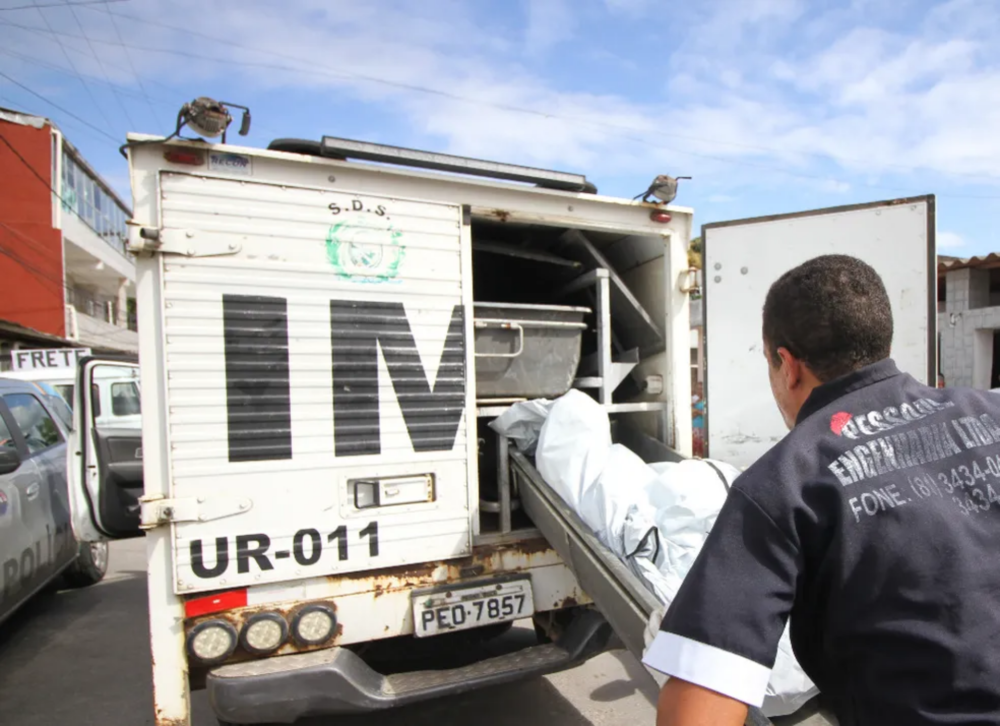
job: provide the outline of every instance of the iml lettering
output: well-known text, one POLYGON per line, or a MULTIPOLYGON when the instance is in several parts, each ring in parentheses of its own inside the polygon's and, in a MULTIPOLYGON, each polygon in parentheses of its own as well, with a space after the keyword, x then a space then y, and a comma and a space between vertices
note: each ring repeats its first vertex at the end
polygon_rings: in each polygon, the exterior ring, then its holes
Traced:
MULTIPOLYGON (((429 381, 402 302, 364 302, 332 299, 329 304, 331 347, 331 383, 333 394, 334 452, 339 457, 381 454, 381 419, 379 389, 379 354, 384 359, 414 452, 452 451, 465 405, 465 360, 464 309, 458 304, 453 309, 434 382, 429 381)), ((223 312, 229 461, 259 461, 292 459, 291 410, 287 299, 279 297, 223 295, 223 312)))

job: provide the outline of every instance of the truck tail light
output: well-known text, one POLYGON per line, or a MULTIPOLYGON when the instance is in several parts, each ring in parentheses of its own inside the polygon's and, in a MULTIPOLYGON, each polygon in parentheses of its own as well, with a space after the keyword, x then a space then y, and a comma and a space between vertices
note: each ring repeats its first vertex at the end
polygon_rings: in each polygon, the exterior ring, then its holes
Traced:
POLYGON ((650 214, 651 221, 658 223, 668 223, 671 221, 672 217, 668 212, 661 210, 653 210, 650 214))
POLYGON ((218 664, 229 658, 235 650, 238 639, 235 627, 226 620, 209 620, 199 624, 190 630, 187 640, 187 648, 190 655, 199 662, 206 665, 218 664))
POLYGON ((292 635, 301 646, 315 646, 326 642, 333 636, 336 625, 336 616, 332 608, 323 604, 311 604, 298 611, 292 622, 292 635))
POLYGON ((243 627, 240 637, 240 641, 245 650, 256 655, 267 655, 277 650, 287 639, 289 631, 287 621, 277 612, 264 612, 256 614, 249 618, 243 627))

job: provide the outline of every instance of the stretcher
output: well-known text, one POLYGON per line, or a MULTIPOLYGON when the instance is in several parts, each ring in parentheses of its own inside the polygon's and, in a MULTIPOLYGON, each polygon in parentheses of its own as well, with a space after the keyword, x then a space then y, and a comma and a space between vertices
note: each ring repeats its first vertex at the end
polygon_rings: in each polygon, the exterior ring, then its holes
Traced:
MULTIPOLYGON (((512 450, 510 454, 511 483, 525 510, 539 530, 574 573, 581 586, 607 621, 625 649, 639 660, 645 647, 644 633, 651 616, 660 603, 642 583, 590 530, 581 520, 544 481, 530 459, 520 452, 512 450)), ((811 702, 794 714, 769 720, 758 708, 750 708, 745 725, 751 726, 835 726, 836 721, 815 702, 811 702)))

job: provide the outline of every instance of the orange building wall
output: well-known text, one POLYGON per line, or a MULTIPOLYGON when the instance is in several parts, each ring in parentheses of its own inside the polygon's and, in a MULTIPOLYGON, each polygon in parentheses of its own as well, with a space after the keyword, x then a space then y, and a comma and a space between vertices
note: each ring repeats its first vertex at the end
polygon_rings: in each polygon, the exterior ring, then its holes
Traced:
POLYGON ((0 318, 57 336, 65 335, 64 293, 63 284, 64 279, 61 231, 52 228, 52 194, 46 186, 52 187, 52 135, 49 126, 38 129, 0 120, 0 133, 46 181, 40 181, 4 143, 0 140, 0 318))

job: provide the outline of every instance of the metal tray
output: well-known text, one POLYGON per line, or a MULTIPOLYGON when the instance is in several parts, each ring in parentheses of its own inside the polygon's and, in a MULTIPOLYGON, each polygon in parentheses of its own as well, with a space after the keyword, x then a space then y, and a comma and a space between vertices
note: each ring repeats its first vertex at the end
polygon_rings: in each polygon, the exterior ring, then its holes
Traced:
POLYGON ((475 360, 477 399, 524 398, 549 398, 561 396, 571 389, 580 360, 582 334, 586 327, 584 316, 591 312, 589 308, 580 307, 474 302, 475 360))

